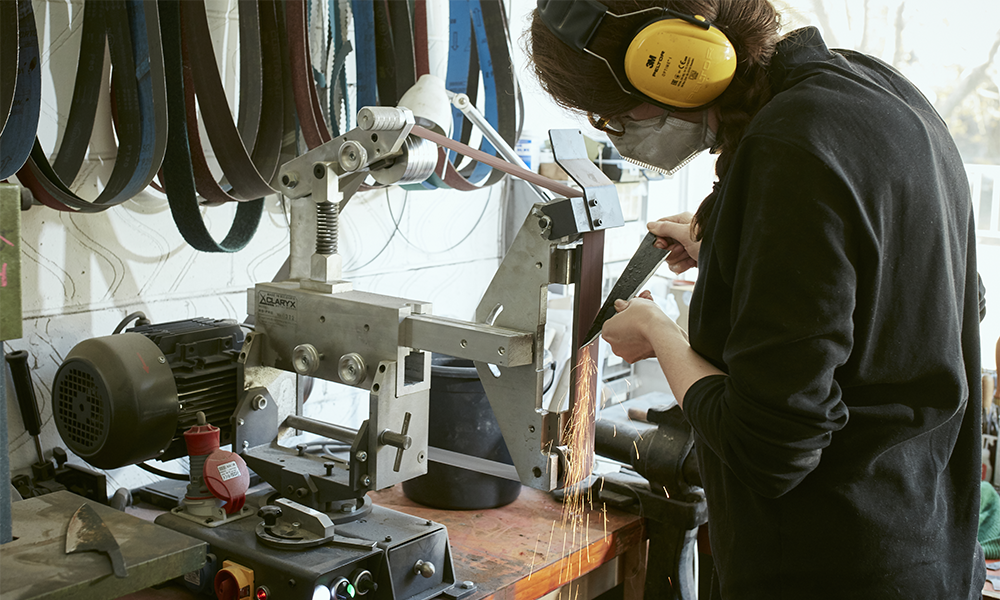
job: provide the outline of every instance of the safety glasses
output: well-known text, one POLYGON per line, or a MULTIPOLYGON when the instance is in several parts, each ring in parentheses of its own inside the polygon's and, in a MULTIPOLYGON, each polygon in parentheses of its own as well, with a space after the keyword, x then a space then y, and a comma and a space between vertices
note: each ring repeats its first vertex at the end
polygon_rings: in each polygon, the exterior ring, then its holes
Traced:
POLYGON ((624 122, 619 118, 610 118, 600 117, 592 113, 588 112, 588 120, 593 127, 610 135, 618 137, 624 135, 624 122))

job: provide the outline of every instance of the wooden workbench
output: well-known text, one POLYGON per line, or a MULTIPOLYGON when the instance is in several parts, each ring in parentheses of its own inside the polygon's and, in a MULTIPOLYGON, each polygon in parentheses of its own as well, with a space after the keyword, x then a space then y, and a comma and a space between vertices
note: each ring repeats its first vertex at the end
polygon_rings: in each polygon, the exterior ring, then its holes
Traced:
MULTIPOLYGON (((641 598, 645 575, 645 531, 643 518, 610 508, 605 511, 598 505, 587 511, 574 529, 572 521, 563 521, 563 506, 546 494, 524 486, 517 501, 506 506, 488 510, 454 511, 433 509, 415 503, 404 496, 400 486, 369 494, 374 502, 388 508, 444 524, 448 530, 457 582, 472 581, 476 587, 475 592, 462 600, 535 600, 588 574, 619 556, 626 600, 641 598)), ((182 587, 172 585, 161 589, 150 589, 127 596, 127 600, 191 600, 195 597, 182 587)))
POLYGON ((370 495, 376 504, 444 524, 448 529, 457 581, 473 580, 478 590, 467 600, 535 600, 587 574, 616 557, 622 557, 625 575, 625 598, 641 598, 645 572, 645 534, 643 518, 595 504, 575 523, 563 519, 563 506, 544 493, 524 486, 517 501, 504 507, 475 511, 452 511, 427 508, 406 498, 397 486, 370 495))

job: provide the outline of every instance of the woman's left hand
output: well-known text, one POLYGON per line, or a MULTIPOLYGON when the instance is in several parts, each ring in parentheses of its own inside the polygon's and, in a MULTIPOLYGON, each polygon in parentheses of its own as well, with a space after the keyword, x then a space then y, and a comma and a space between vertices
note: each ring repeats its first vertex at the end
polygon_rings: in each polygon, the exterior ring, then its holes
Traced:
POLYGON ((613 352, 629 363, 656 356, 655 346, 659 346, 665 336, 679 336, 687 341, 684 333, 653 301, 649 291, 644 291, 630 301, 619 300, 614 304, 618 313, 604 324, 602 332, 603 337, 611 346, 613 352))

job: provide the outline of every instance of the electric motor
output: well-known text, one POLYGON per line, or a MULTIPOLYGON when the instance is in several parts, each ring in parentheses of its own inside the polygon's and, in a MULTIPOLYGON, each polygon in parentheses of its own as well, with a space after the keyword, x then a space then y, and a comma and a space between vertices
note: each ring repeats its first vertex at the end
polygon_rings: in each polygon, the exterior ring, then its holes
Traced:
POLYGON ((74 347, 56 373, 52 389, 53 413, 59 433, 70 450, 95 467, 108 470, 154 458, 168 460, 186 455, 182 432, 196 424, 199 411, 221 429, 220 441, 224 445, 232 441, 231 417, 235 411, 242 384, 237 360, 244 340, 244 331, 235 321, 200 318, 136 327, 125 333, 85 340, 74 347))

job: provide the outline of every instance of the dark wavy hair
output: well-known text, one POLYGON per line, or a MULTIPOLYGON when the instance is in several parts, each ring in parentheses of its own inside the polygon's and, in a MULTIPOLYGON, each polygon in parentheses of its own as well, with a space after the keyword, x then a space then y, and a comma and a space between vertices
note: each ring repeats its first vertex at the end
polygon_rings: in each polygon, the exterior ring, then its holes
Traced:
MULTIPOLYGON (((656 7, 665 7, 684 13, 703 16, 719 28, 733 44, 738 60, 733 81, 715 103, 720 119, 715 150, 719 155, 715 172, 720 178, 727 172, 735 149, 751 119, 772 97, 767 68, 779 37, 779 15, 768 0, 601 0, 613 14, 620 15, 656 7)), ((569 109, 609 117, 621 116, 643 103, 622 91, 607 67, 597 58, 578 51, 562 42, 547 28, 537 9, 532 14, 528 43, 534 71, 543 88, 559 104, 569 109)), ((603 35, 593 41, 591 49, 598 54, 609 57, 621 56, 634 31, 649 19, 648 14, 629 19, 609 19, 603 35)), ((701 203, 692 225, 696 238, 700 239, 705 224, 714 207, 715 196, 713 192, 701 203)))

